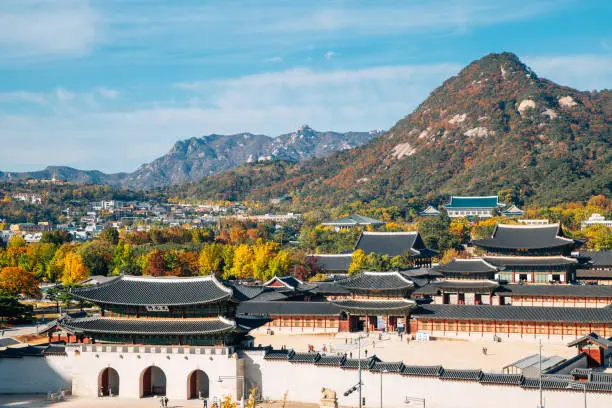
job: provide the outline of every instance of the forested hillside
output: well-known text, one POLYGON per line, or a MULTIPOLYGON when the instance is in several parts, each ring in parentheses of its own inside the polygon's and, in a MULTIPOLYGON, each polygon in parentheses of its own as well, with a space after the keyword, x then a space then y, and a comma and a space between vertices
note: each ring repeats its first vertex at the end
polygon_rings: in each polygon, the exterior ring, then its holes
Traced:
POLYGON ((517 204, 535 203, 549 205, 570 201, 583 201, 596 194, 610 195, 612 180, 612 156, 611 141, 612 95, 610 91, 584 92, 559 85, 539 77, 511 53, 489 55, 470 64, 457 75, 444 82, 412 113, 399 121, 393 128, 364 146, 336 153, 327 157, 295 164, 283 162, 245 165, 173 191, 182 197, 262 200, 288 195, 296 207, 336 206, 357 201, 379 205, 408 205, 437 199, 446 194, 495 194, 502 190, 505 196, 517 204))

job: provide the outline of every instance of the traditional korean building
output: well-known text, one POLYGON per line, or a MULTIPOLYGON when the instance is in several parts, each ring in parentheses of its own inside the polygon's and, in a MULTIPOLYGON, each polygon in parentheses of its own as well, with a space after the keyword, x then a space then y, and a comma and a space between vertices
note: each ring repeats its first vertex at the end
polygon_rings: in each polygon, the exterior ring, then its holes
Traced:
POLYGON ((585 284, 608 285, 612 285, 612 251, 587 251, 580 253, 580 258, 586 261, 585 265, 580 265, 576 272, 576 280, 585 284))
POLYGON ((441 274, 443 280, 438 280, 433 282, 428 285, 418 289, 413 295, 417 297, 422 297, 427 296, 432 297, 435 304, 465 304, 469 305, 492 304, 493 292, 499 287, 499 283, 495 281, 495 275, 499 269, 479 257, 473 259, 455 259, 448 263, 435 266, 433 270, 441 274))
POLYGON ((348 331, 370 331, 384 329, 392 331, 405 324, 411 311, 416 307, 416 302, 408 299, 414 288, 414 283, 399 272, 363 272, 337 284, 347 289, 350 295, 330 297, 331 302, 348 315, 348 331))
POLYGON ((321 269, 327 273, 335 274, 342 273, 347 273, 349 269, 352 262, 352 254, 311 254, 307 255, 307 259, 316 263, 321 269))
POLYGON ((535 256, 569 255, 573 248, 579 246, 579 243, 574 240, 564 236, 561 224, 556 224, 534 225, 518 225, 498 224, 490 238, 473 240, 472 243, 483 250, 489 255, 535 256))
POLYGON ((357 214, 352 214, 345 217, 330 221, 324 222, 320 225, 333 227, 336 229, 343 229, 355 227, 361 227, 370 226, 375 227, 384 226, 385 222, 368 217, 357 214))
POLYGON ((513 283, 537 283, 541 284, 554 283, 567 283, 573 281, 578 263, 576 259, 567 257, 573 249, 580 245, 580 242, 564 237, 560 224, 534 225, 505 225, 501 224, 496 226, 491 238, 472 240, 473 244, 485 252, 483 259, 500 270, 496 275, 497 280, 513 283))
POLYGON ((105 342, 131 344, 176 345, 233 345, 240 341, 241 336, 248 330, 236 324, 234 319, 236 306, 232 289, 224 285, 211 275, 206 277, 182 278, 159 278, 139 276, 121 276, 105 283, 72 290, 74 298, 96 304, 100 309, 100 315, 78 318, 66 318, 60 321, 60 327, 71 334, 68 340, 82 342, 105 342))
POLYGON ((387 255, 391 257, 402 256, 412 259, 414 266, 431 266, 432 257, 438 253, 426 247, 420 235, 417 231, 411 232, 373 232, 363 231, 355 247, 355 250, 363 250, 366 254, 375 253, 381 255, 387 255))
POLYGON ((496 209, 506 206, 499 202, 498 196, 471 196, 467 197, 459 196, 451 196, 448 204, 443 205, 443 207, 447 212, 449 217, 453 218, 458 217, 472 217, 487 218, 493 216, 496 209))
POLYGON ((438 216, 442 213, 434 207, 430 205, 418 214, 421 216, 438 216))
POLYGON ((424 332, 434 336, 481 337, 488 337, 539 338, 574 339, 595 331, 605 337, 612 335, 612 308, 574 308, 552 307, 500 306, 438 305, 422 305, 411 314, 410 327, 410 333, 424 332))
POLYGON ((523 214, 523 210, 522 210, 515 205, 512 205, 507 209, 503 211, 502 210, 502 215, 507 216, 522 216, 523 214))

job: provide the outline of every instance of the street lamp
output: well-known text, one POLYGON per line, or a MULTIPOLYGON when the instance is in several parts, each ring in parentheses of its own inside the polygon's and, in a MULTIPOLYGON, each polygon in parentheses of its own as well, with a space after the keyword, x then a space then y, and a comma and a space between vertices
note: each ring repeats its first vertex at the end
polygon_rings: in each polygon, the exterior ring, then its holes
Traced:
POLYGON ((246 385, 246 381, 244 376, 219 376, 218 381, 220 383, 227 379, 236 379, 236 381, 242 380, 243 384, 243 391, 241 405, 244 408, 245 406, 246 385))
POLYGON ((385 369, 380 372, 380 408, 383 408, 383 373, 388 373, 388 370, 385 369))
POLYGON ((410 404, 417 403, 422 404, 422 408, 426 408, 426 400, 423 398, 419 398, 406 396, 404 402, 404 403, 408 405, 410 404))

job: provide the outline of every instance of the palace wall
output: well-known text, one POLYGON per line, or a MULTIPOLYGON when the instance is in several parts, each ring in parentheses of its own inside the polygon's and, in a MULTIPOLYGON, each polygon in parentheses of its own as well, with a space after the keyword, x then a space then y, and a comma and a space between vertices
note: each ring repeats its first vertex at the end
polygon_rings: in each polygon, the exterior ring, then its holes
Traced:
POLYGON ((21 394, 25 393, 32 394, 55 392, 62 390, 70 391, 71 387, 72 376, 71 363, 68 357, 64 356, 53 356, 39 357, 27 356, 20 358, 4 358, 0 359, 0 394, 21 394))
MULTIPOLYGON (((188 399, 189 385, 189 375, 196 370, 201 370, 208 376, 210 396, 230 395, 234 398, 241 397, 243 385, 241 380, 225 379, 219 383, 219 376, 237 376, 240 363, 236 355, 227 353, 228 348, 186 347, 126 347, 127 353, 122 346, 113 347, 97 345, 94 352, 91 345, 67 348, 68 358, 72 360, 73 372, 72 390, 74 395, 90 397, 97 397, 99 390, 99 375, 106 367, 115 369, 119 377, 119 398, 140 398, 142 391, 142 376, 147 367, 156 366, 162 370, 166 379, 166 395, 171 399, 188 399), (198 353, 191 354, 191 349, 198 350, 198 353), (185 353, 179 353, 178 349, 183 349, 185 353)), ((151 379, 157 384, 159 380, 151 379)))
MULTIPOLYGON (((538 389, 525 389, 518 386, 484 385, 475 381, 452 381, 429 377, 406 376, 394 373, 386 373, 382 375, 383 387, 383 407, 390 408, 423 407, 420 402, 412 401, 409 405, 405 404, 405 397, 425 398, 427 408, 469 408, 495 405, 496 408, 511 408, 537 406, 539 399, 538 389)), ((335 367, 323 367, 312 364, 294 363, 283 361, 263 360, 264 351, 247 351, 243 353, 249 377, 261 379, 259 385, 263 397, 277 400, 281 400, 286 392, 287 400, 315 403, 319 403, 323 386, 336 391, 340 406, 357 406, 358 392, 354 392, 347 397, 342 394, 358 382, 357 370, 345 370, 335 367)), ((570 407, 582 406, 584 397, 581 390, 544 390, 545 406, 570 407)), ((366 406, 380 406, 381 386, 381 375, 364 370, 362 376, 364 385, 362 394, 366 399, 366 406)), ((596 393, 588 392, 588 407, 597 408, 609 408, 612 397, 611 393, 596 393)))

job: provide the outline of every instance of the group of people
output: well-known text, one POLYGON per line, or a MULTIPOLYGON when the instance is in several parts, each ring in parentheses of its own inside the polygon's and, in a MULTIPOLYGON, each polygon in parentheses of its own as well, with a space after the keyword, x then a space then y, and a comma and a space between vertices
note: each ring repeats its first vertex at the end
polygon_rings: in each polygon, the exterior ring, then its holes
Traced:
POLYGON ((168 402, 169 400, 167 396, 163 396, 161 397, 160 398, 160 403, 162 408, 167 408, 168 406, 168 402))

